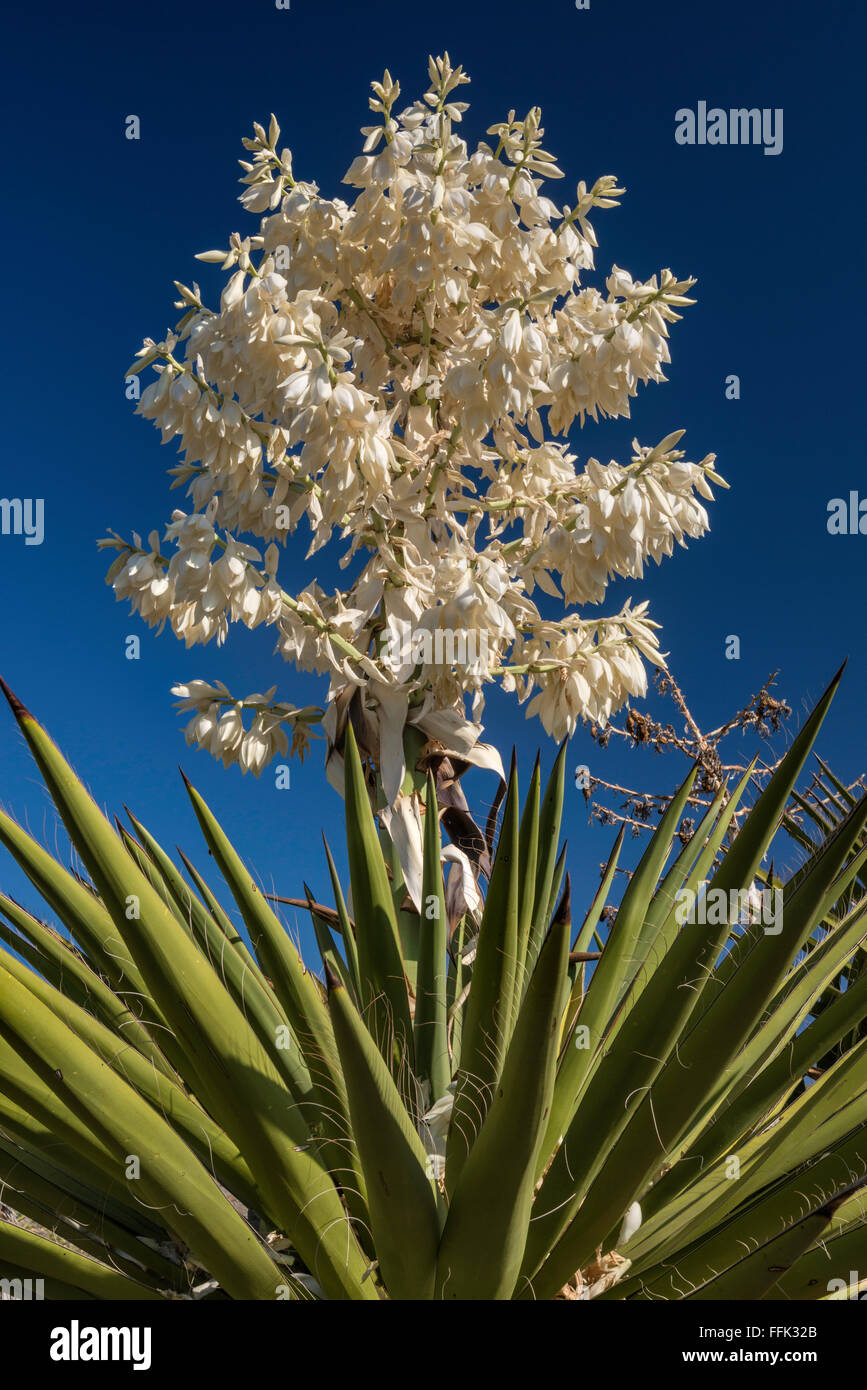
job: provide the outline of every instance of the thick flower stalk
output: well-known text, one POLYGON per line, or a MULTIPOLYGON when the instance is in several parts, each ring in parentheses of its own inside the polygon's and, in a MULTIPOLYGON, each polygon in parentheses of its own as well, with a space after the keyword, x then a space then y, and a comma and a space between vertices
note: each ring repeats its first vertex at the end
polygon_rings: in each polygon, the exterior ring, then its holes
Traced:
POLYGON ((162 540, 111 536, 100 544, 119 550, 108 579, 152 627, 169 626, 188 645, 226 640, 230 622, 272 626, 281 657, 329 678, 328 712, 272 701, 274 692, 237 699, 225 687, 198 680, 175 690, 189 716, 188 739, 257 774, 274 754, 305 749, 311 725, 323 718, 342 784, 342 732, 350 707, 358 735, 380 768, 387 802, 394 804, 405 775, 407 725, 470 761, 499 766, 497 755, 478 743, 485 686, 494 679, 515 692, 556 739, 587 718, 600 723, 647 686, 642 657, 663 664, 646 601, 607 616, 588 616, 616 575, 640 580, 644 565, 705 532, 715 456, 687 463, 674 432, 652 448, 637 445, 629 463, 578 462, 567 437, 575 423, 627 415, 640 383, 664 380, 668 332, 693 283, 666 270, 642 283, 615 265, 602 290, 580 283, 595 262, 591 212, 616 205, 622 191, 612 176, 578 186, 575 204, 560 208, 543 193, 545 180, 563 177, 543 145, 539 109, 496 125, 473 151, 456 132, 467 105, 456 98, 468 78, 445 57, 429 61, 430 86, 422 99, 396 114, 399 86, 388 73, 374 85, 363 150, 344 176, 355 201, 324 198, 315 183, 297 180, 274 118, 246 141, 242 204, 261 218, 257 233, 199 257, 231 271, 217 310, 205 306, 198 286, 178 285, 183 318, 162 343, 147 339, 132 371, 155 370, 137 406, 183 454, 173 485, 186 485, 192 510, 175 512, 162 540), (328 593, 314 580, 295 596, 281 588, 277 567, 286 539, 306 517, 313 555, 337 533, 352 583, 328 593), (536 605, 537 589, 572 610, 553 619, 536 605))

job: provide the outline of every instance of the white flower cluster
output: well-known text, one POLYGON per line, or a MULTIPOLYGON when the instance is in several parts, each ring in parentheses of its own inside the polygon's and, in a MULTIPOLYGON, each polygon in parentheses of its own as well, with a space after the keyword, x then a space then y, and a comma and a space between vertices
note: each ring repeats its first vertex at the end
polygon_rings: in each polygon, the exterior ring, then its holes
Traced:
MULTIPOLYGON (((664 380, 668 329, 692 284, 664 271, 643 283, 615 266, 602 291, 579 282, 595 263, 591 212, 616 205, 622 191, 611 176, 578 186, 575 204, 559 207, 543 192, 545 179, 563 177, 543 143, 539 109, 496 125, 473 151, 456 132, 467 105, 457 97, 468 78, 445 57, 429 61, 430 86, 422 99, 398 112, 399 86, 388 73, 373 88, 363 150, 345 175, 355 200, 325 199, 314 183, 297 180, 274 118, 246 141, 242 204, 261 218, 258 233, 200 257, 230 272, 217 310, 205 306, 198 286, 179 286, 182 321, 162 343, 147 339, 133 370, 155 369, 137 407, 183 452, 174 485, 187 485, 193 511, 175 512, 163 539, 103 541, 119 551, 108 580, 154 626, 169 626, 187 645, 225 640, 230 622, 274 627, 278 651, 302 669, 329 674, 329 700, 358 688, 374 718, 394 709, 398 691, 413 706, 462 712, 467 693, 478 726, 485 683, 496 678, 518 693, 556 739, 585 719, 601 721, 647 685, 641 657, 663 662, 645 603, 607 619, 549 621, 532 600, 536 588, 571 605, 600 603, 613 576, 641 578, 644 563, 705 532, 714 458, 686 462, 674 433, 652 449, 638 447, 626 466, 589 459, 581 469, 566 437, 575 422, 627 415, 640 383, 664 380), (326 593, 315 582, 293 597, 277 582, 279 548, 305 516, 312 532, 311 555, 338 532, 358 576, 347 589, 326 593), (472 632, 486 659, 435 665, 407 660, 414 632, 472 632), (245 534, 264 543, 265 553, 237 539, 245 534)), ((221 688, 196 682, 178 692, 193 715, 187 737, 255 772, 286 744, 281 725, 298 713, 259 696, 235 703, 221 688), (243 732, 242 708, 256 709, 253 731, 243 732)))
POLYGON ((291 706, 273 702, 276 686, 264 694, 253 694, 240 701, 234 699, 222 682, 209 683, 195 679, 190 684, 175 687, 178 708, 193 714, 185 730, 186 743, 204 747, 227 766, 237 761, 243 772, 252 771, 256 777, 276 754, 286 754, 289 748, 285 724, 293 725, 293 750, 303 758, 308 742, 306 725, 321 712, 311 707, 299 711, 291 706), (253 710, 253 720, 248 728, 244 723, 244 710, 253 710))

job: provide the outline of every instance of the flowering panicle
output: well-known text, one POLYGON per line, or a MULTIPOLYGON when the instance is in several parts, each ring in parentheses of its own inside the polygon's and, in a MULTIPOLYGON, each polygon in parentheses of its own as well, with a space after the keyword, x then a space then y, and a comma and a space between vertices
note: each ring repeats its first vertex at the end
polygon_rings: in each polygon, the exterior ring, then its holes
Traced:
MULTIPOLYGON (((600 604, 613 577, 642 578, 643 566, 707 531, 714 456, 688 463, 673 433, 652 449, 635 445, 630 464, 579 462, 567 439, 574 422, 627 416, 640 384, 664 379, 669 330, 693 285, 666 270, 642 283, 615 265, 601 289, 582 284, 597 245, 589 216, 617 204, 623 192, 612 176, 578 186, 574 205, 557 206, 543 189, 562 174, 544 146, 540 110, 496 124, 473 151, 457 132, 467 105, 457 98, 468 77, 445 56, 429 62, 430 85, 422 99, 398 111, 399 85, 388 73, 373 88, 363 150, 344 176, 354 200, 324 198, 315 183, 297 180, 275 118, 245 141, 242 205, 260 218, 258 232, 200 257, 228 272, 218 309, 205 306, 198 286, 179 285, 181 321, 162 343, 147 339, 132 370, 154 369, 137 409, 182 451, 173 486, 186 486, 191 512, 175 511, 163 538, 102 541, 119 552, 108 579, 153 627, 169 626, 188 645, 225 640, 230 622, 270 626, 283 659, 330 677, 329 701, 357 690, 371 718, 417 722, 448 710, 453 734, 468 724, 463 697, 473 696, 470 744, 478 737, 484 684, 495 679, 516 692, 556 739, 587 718, 600 722, 647 685, 641 657, 663 663, 646 602, 607 618, 544 618, 533 599, 537 589, 573 605, 600 604), (277 580, 280 548, 305 516, 312 532, 311 555, 336 534, 358 575, 348 588, 325 593, 315 581, 294 597, 277 580), (415 659, 414 633, 474 633, 471 658, 415 659)), ((257 695, 236 702, 223 687, 195 682, 176 691, 191 717, 187 738, 255 773, 287 747, 286 724, 298 749, 316 715, 257 695)))

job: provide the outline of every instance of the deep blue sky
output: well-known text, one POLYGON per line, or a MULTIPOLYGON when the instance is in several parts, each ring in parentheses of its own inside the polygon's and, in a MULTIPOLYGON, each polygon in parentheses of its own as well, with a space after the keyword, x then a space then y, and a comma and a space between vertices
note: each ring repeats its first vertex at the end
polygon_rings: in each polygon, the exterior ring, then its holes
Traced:
MULTIPOLYGON (((622 208, 598 215, 599 272, 616 262, 643 279, 663 266, 698 277, 698 304, 673 331, 670 383, 641 392, 629 421, 588 427, 578 452, 625 460, 633 433, 645 444, 684 426, 691 459, 713 450, 731 487, 712 507, 712 533, 637 584, 617 584, 607 607, 649 596, 674 667, 701 721, 719 724, 775 669, 798 718, 847 654, 850 664, 821 748, 847 779, 865 771, 863 598, 867 536, 828 536, 828 499, 867 487, 863 466, 864 250, 861 150, 865 25, 863 7, 802 0, 735 0, 711 7, 688 0, 596 0, 582 13, 568 0, 495 5, 449 0, 425 7, 294 0, 287 12, 268 1, 152 4, 45 4, 6 10, 3 86, 5 155, 4 422, 0 496, 45 497, 47 535, 41 548, 0 536, 0 671, 48 727, 104 806, 127 801, 162 839, 204 857, 175 766, 182 762, 262 876, 295 895, 304 876, 327 891, 319 829, 340 846, 343 806, 325 781, 317 749, 283 793, 185 749, 168 687, 192 676, 221 677, 240 693, 272 685, 299 704, 321 700, 324 688, 272 659, 270 636, 235 631, 227 647, 184 650, 168 633, 157 639, 112 599, 94 542, 108 527, 145 534, 182 502, 164 475, 176 458, 124 397, 123 372, 146 333, 160 337, 174 319, 172 279, 211 281, 192 256, 255 224, 236 203, 240 138, 275 111, 299 174, 332 194, 359 147, 370 81, 389 67, 409 101, 425 88, 427 53, 448 50, 472 75, 464 133, 473 140, 510 109, 542 105, 547 141, 568 176, 553 193, 564 202, 578 180, 615 172, 628 191, 622 208), (784 108, 784 153, 766 158, 760 148, 680 147, 674 139, 676 109, 707 105, 784 108), (142 660, 124 659, 126 634, 142 635, 142 660), (741 636, 742 660, 724 659, 726 635, 741 636), (124 139, 125 116, 141 117, 141 141, 124 139), (727 374, 741 376, 741 400, 724 399, 727 374)), ((0 797, 7 808, 53 836, 51 811, 11 719, 0 710, 0 797)), ((668 791, 683 769, 672 761, 597 751, 579 732, 572 758, 606 777, 668 791)), ((612 832, 587 828, 583 798, 570 786, 566 816, 579 907, 587 901, 612 832)), ((487 704, 486 733, 505 753, 515 741, 525 770, 540 743, 548 766, 554 747, 512 700, 495 694, 487 704)), ((0 884, 19 893, 21 881, 3 856, 0 884)), ((476 804, 491 792, 478 782, 476 804)))

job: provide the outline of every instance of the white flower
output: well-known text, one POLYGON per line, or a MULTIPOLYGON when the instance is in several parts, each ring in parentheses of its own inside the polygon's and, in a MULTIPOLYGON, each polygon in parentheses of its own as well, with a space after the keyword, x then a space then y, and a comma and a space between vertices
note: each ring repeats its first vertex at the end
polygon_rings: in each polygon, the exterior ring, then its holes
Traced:
POLYGON ((642 1214, 640 1205, 634 1201, 625 1213, 615 1245, 618 1248, 626 1244, 639 1229, 642 1222, 642 1214))
MULTIPOLYGON (((488 681, 502 680, 557 739, 587 719, 602 721, 647 686, 642 658, 663 662, 645 607, 624 606, 616 617, 543 619, 532 597, 537 589, 572 606, 601 604, 614 577, 641 580, 645 566, 707 531, 714 459, 687 462, 673 433, 651 449, 636 444, 629 464, 580 461, 566 434, 585 420, 627 416, 640 385, 664 379, 669 333, 692 285, 665 270, 643 282, 614 265, 602 289, 581 281, 594 266, 594 212, 615 205, 623 191, 610 176, 578 186, 573 207, 555 205, 546 180, 563 177, 543 143, 540 110, 495 125, 474 149, 458 134, 467 108, 456 96, 469 79, 445 57, 429 60, 430 89, 401 110, 399 85, 388 73, 373 86, 372 121, 344 180, 352 201, 325 197, 314 183, 294 179, 291 155, 259 126, 248 142, 241 204, 259 219, 255 236, 230 235, 227 250, 202 253, 228 276, 217 309, 205 306, 198 286, 180 288, 183 320, 161 343, 147 338, 136 369, 154 368, 137 410, 183 453, 173 478, 187 488, 193 508, 172 514, 162 551, 158 539, 107 542, 120 552, 110 575, 114 588, 155 628, 167 623, 186 645, 225 641, 231 624, 272 625, 281 657, 330 679, 329 699, 361 689, 367 717, 382 729, 396 703, 444 714, 466 729, 465 697, 479 720, 488 681), (277 578, 288 534, 310 527, 309 556, 338 536, 354 579, 330 593, 277 578), (430 659, 406 655, 418 633, 445 639, 430 659), (264 542, 262 554, 240 536, 264 542)), ((188 739, 256 774, 286 745, 286 723, 303 748, 304 728, 289 708, 232 700, 225 688, 194 682, 184 688, 188 739)), ((393 805, 401 754, 392 748, 388 786, 393 805)))

